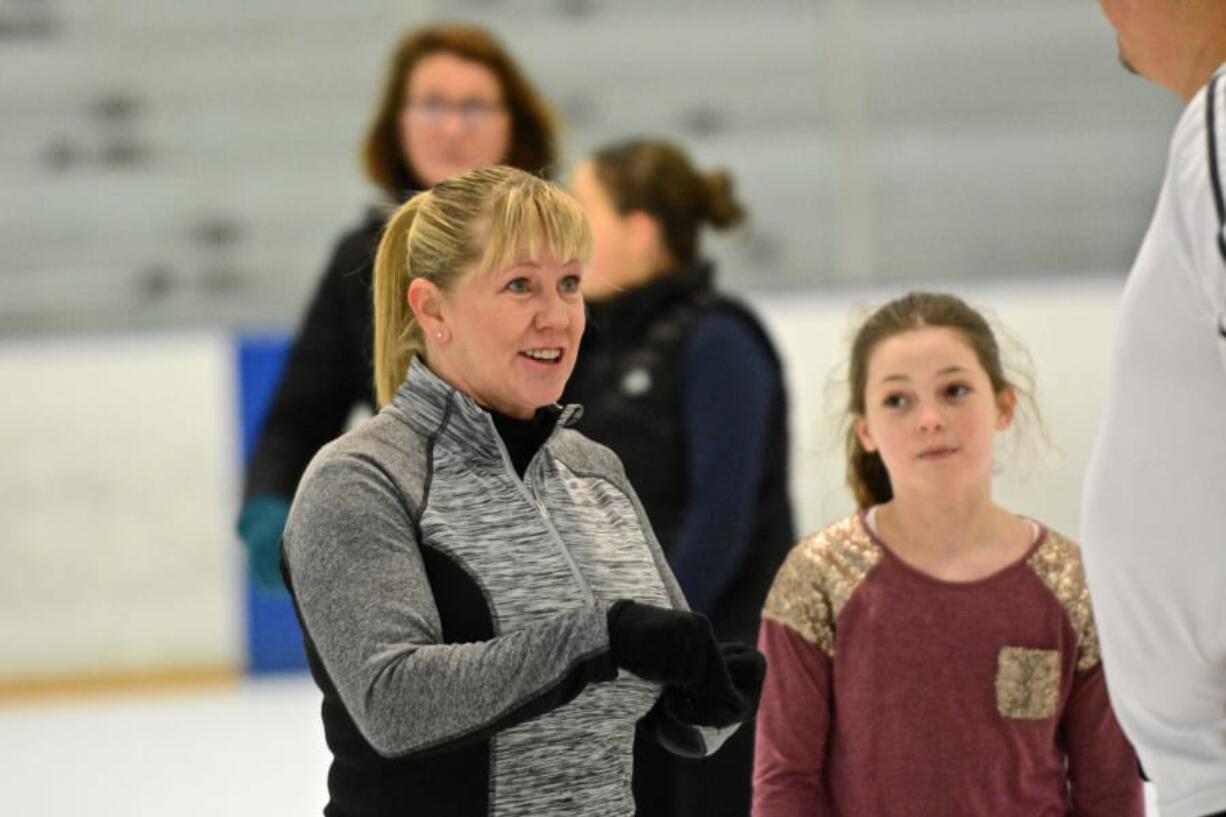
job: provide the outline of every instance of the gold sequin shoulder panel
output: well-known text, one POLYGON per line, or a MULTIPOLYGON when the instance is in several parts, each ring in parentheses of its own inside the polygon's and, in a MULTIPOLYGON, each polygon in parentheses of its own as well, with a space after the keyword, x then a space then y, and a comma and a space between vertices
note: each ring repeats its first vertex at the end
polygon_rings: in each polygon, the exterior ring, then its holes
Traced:
POLYGON ((792 549, 776 576, 765 603, 763 617, 790 628, 818 647, 828 656, 834 656, 834 625, 847 601, 883 555, 881 549, 867 534, 857 516, 852 516, 818 533, 805 538, 792 549))
POLYGON ((1029 564, 1043 583, 1053 593, 1068 616, 1078 636, 1078 652, 1077 671, 1082 672, 1095 666, 1100 661, 1100 649, 1080 549, 1076 542, 1049 529, 1044 541, 1029 559, 1029 564))

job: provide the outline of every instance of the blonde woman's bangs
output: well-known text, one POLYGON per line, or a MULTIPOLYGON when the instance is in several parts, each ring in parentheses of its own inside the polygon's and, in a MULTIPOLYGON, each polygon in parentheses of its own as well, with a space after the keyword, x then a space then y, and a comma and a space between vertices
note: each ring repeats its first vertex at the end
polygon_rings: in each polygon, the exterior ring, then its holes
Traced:
POLYGON ((478 267, 485 272, 500 270, 522 261, 538 261, 547 250, 562 262, 577 261, 585 264, 590 257, 592 241, 590 226, 577 202, 567 193, 543 181, 535 180, 536 184, 515 186, 493 202, 487 225, 489 232, 485 250, 478 267))

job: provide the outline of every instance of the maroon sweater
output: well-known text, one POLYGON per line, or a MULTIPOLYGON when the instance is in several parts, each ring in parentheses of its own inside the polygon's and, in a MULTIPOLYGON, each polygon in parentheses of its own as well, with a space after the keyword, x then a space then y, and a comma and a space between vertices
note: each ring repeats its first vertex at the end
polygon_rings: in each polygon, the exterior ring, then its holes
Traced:
POLYGON ((1099 815, 1138 817, 1145 812, 1134 753, 1119 729, 1109 705, 1079 550, 1072 541, 1044 529, 1024 559, 980 581, 956 583, 939 580, 906 565, 870 532, 859 514, 797 544, 779 571, 764 609, 760 646, 770 663, 757 723, 754 817, 915 815, 919 817, 1048 817, 1099 815))

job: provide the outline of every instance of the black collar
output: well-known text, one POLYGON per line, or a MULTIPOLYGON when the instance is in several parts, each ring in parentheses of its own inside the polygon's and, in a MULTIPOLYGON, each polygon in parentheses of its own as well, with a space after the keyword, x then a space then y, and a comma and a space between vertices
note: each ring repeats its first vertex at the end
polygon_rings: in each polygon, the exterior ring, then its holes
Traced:
POLYGON ((518 475, 522 478, 531 459, 554 431, 562 411, 560 406, 553 405, 538 408, 531 419, 519 419, 508 416, 493 410, 489 410, 495 428, 506 447, 513 465, 518 475))
POLYGON ((588 314, 588 332, 615 342, 620 339, 640 337, 647 326, 678 303, 688 300, 696 294, 710 291, 713 286, 714 268, 710 262, 700 261, 694 264, 659 276, 645 284, 602 301, 590 302, 588 314))

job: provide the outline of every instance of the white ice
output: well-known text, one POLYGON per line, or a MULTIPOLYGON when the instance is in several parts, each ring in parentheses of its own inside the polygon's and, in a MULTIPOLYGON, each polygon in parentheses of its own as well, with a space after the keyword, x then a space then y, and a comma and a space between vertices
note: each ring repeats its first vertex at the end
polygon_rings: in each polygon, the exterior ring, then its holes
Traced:
MULTIPOLYGON (((319 714, 320 694, 306 676, 246 681, 230 689, 129 698, 112 698, 0 708, 0 795, 9 814, 39 817, 298 817, 320 814, 326 801, 327 754, 319 714)), ((1148 814, 1157 815, 1152 788, 1147 788, 1148 814)))

